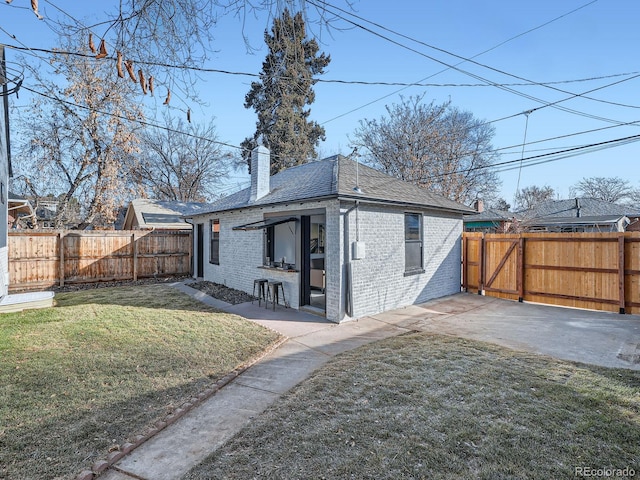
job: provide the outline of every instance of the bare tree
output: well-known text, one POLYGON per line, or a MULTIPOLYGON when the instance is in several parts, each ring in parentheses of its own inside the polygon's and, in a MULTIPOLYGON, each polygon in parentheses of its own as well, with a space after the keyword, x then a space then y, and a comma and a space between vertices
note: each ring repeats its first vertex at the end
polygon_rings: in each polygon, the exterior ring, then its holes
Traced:
POLYGON ((491 144, 494 131, 492 126, 473 117, 472 113, 459 110, 448 103, 438 105, 421 103, 423 96, 403 98, 401 103, 386 107, 388 115, 377 120, 362 120, 354 135, 354 145, 360 148, 365 162, 394 176, 441 194, 453 200, 470 205, 477 197, 490 201, 495 196, 501 180, 491 167, 497 157, 491 144))
POLYGON ((576 195, 603 200, 609 202, 616 203, 630 198, 634 191, 629 181, 618 177, 585 177, 573 186, 572 190, 576 195))
MULTIPOLYGON (((335 19, 322 4, 311 4, 303 0, 260 0, 251 2, 244 0, 124 0, 114 3, 114 8, 106 11, 94 23, 89 25, 70 14, 47 19, 49 24, 56 25, 57 30, 75 38, 78 44, 87 40, 87 34, 92 33, 95 53, 100 56, 103 51, 101 45, 104 39, 105 53, 108 58, 115 60, 119 51, 123 61, 132 62, 135 77, 141 68, 146 79, 153 76, 158 86, 166 87, 168 92, 180 93, 181 97, 196 101, 198 97, 195 87, 198 77, 198 70, 219 46, 215 46, 215 27, 222 16, 231 15, 239 18, 238 27, 242 32, 247 49, 251 50, 250 39, 243 27, 249 18, 262 16, 265 20, 265 27, 286 10, 301 12, 307 23, 317 27, 318 35, 332 24, 335 19)), ((350 0, 340 0, 346 8, 350 8, 350 0)), ((50 8, 52 14, 58 11, 50 8)))
POLYGON ((181 121, 165 116, 166 129, 148 130, 143 136, 143 152, 137 171, 143 184, 154 198, 175 201, 211 201, 217 196, 216 187, 228 172, 230 164, 230 155, 224 152, 220 143, 216 141, 217 137, 213 123, 206 125, 186 125, 181 121))
POLYGON ((70 206, 77 201, 81 208, 77 227, 82 228, 92 225, 114 222, 117 210, 127 196, 136 188, 129 174, 135 161, 138 145, 137 131, 142 114, 134 102, 130 101, 131 90, 125 85, 118 85, 102 64, 94 59, 60 54, 51 58, 58 77, 50 77, 34 68, 37 90, 46 93, 34 99, 29 109, 17 119, 24 140, 16 155, 17 170, 21 173, 19 178, 25 190, 37 197, 55 195, 59 204, 54 221, 56 227, 63 227, 70 219, 70 206))
POLYGON ((540 187, 533 185, 524 188, 516 192, 514 199, 515 201, 517 211, 528 210, 545 201, 551 199, 555 196, 555 192, 553 188, 549 186, 540 187))
POLYGON ((511 205, 503 198, 501 197, 497 197, 492 203, 491 201, 490 208, 491 208, 503 211, 509 211, 511 207, 511 205))

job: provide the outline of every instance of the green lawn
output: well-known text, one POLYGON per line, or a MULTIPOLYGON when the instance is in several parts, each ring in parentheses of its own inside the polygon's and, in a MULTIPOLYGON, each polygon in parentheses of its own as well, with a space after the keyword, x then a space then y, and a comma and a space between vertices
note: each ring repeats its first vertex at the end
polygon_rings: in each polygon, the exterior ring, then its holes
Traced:
POLYGON ((167 286, 149 286, 105 288, 56 295, 56 307, 47 309, 0 315, 0 479, 70 479, 114 448, 166 415, 181 404, 242 364, 250 361, 279 339, 277 334, 236 316, 218 312, 167 286))
MULTIPOLYGON (((284 397, 212 456, 185 476, 183 480, 264 478, 269 479, 559 479, 590 478, 602 468, 604 473, 634 472, 640 478, 640 372, 588 366, 517 352, 483 343, 417 332, 377 342, 339 356, 284 397)), ((626 478, 612 475, 600 478, 626 478)))

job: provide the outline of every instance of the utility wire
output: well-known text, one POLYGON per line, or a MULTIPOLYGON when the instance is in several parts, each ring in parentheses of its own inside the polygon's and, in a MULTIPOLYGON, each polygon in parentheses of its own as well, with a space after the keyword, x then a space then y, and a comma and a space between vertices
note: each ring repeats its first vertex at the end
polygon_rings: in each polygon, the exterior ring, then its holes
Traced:
MULTIPOLYGON (((452 65, 397 41, 389 37, 375 31, 363 25, 353 21, 327 9, 328 12, 348 23, 371 34, 380 38, 449 68, 508 92, 534 101, 543 104, 543 108, 549 102, 504 86, 481 76, 462 69, 456 65, 452 65)), ((464 57, 415 39, 350 13, 349 15, 364 21, 385 31, 427 47, 462 60, 522 81, 528 82, 532 85, 543 86, 536 82, 478 62, 470 58, 464 57)), ((597 116, 564 107, 557 106, 560 103, 577 97, 581 97, 593 100, 599 100, 588 97, 583 97, 584 94, 577 94, 551 86, 545 86, 545 87, 571 96, 561 100, 554 102, 551 106, 566 112, 611 123, 620 123, 615 120, 597 116)), ((325 7, 340 9, 327 3, 322 0, 318 0, 325 7)), ((307 0, 307 2, 319 8, 321 7, 313 0, 307 0)))
MULTIPOLYGON (((519 148, 525 145, 532 145, 570 137, 592 133, 625 126, 640 124, 640 119, 622 124, 603 127, 542 139, 521 144, 498 148, 490 151, 487 153, 497 153, 501 151, 518 147, 519 148)), ((64 100, 49 94, 40 92, 25 85, 21 87, 34 94, 75 107, 87 110, 91 110, 106 116, 111 116, 129 121, 132 121, 123 116, 108 112, 100 111, 70 101, 64 100)), ((144 125, 178 134, 183 134, 193 138, 206 141, 239 150, 244 150, 242 147, 223 142, 215 141, 208 138, 202 137, 192 134, 142 120, 132 120, 144 125)), ((502 163, 496 163, 483 168, 502 165, 502 163)), ((528 160, 525 158, 520 161, 528 160)), ((517 160, 510 162, 517 162, 517 160)), ((576 148, 582 148, 582 146, 576 148)))
MULTIPOLYGON (((469 58, 473 59, 492 51, 509 42, 561 19, 596 2, 599 0, 594 0, 577 8, 521 33, 507 39, 496 45, 474 55, 469 58)), ((405 87, 371 101, 363 105, 328 120, 322 123, 323 125, 332 121, 350 114, 384 99, 399 93, 407 88, 406 85, 405 87)), ((449 68, 445 68, 418 81, 421 82, 434 77, 449 70, 449 68)), ((352 13, 341 9, 338 7, 333 7, 347 14, 352 13)), ((455 66, 465 63, 464 61, 459 61, 455 66)), ((530 85, 527 81, 526 85, 530 85)), ((484 84, 482 85, 491 86, 484 84)))
MULTIPOLYGON (((609 148, 635 142, 640 140, 640 135, 634 135, 616 139, 565 149, 550 153, 537 155, 520 159, 506 161, 494 163, 490 165, 467 168, 458 170, 454 172, 448 172, 431 176, 437 178, 455 174, 467 173, 479 170, 532 161, 543 159, 563 154, 573 154, 577 155, 582 151, 596 147, 601 147, 606 146, 609 148)), ((515 169, 520 168, 519 166, 515 166, 509 169, 515 169)), ((548 160, 540 163, 546 163, 555 160, 548 160)), ((498 168, 497 172, 507 171, 498 168)), ((530 166, 535 165, 532 163, 524 166, 530 166)))
MULTIPOLYGON (((627 123, 616 125, 611 125, 604 127, 576 132, 569 134, 562 135, 534 141, 530 141, 524 145, 531 145, 565 138, 597 132, 610 129, 615 128, 632 125, 636 125, 640 124, 640 120, 635 120, 627 123)), ((520 148, 521 144, 503 147, 492 150, 493 154, 494 153, 514 148, 520 148)))
MULTIPOLYGON (((524 136, 522 144, 521 160, 520 165, 520 169, 518 175, 515 193, 516 196, 519 189, 519 188, 521 176, 522 165, 524 156, 525 147, 527 135, 528 125, 530 112, 525 112, 526 121, 525 123, 524 136)), ((515 202, 515 196, 514 198, 514 204, 515 202)))
POLYGON ((164 130, 172 133, 181 134, 196 139, 208 141, 211 143, 239 150, 244 150, 242 147, 226 143, 199 136, 193 134, 168 127, 152 123, 144 120, 138 119, 131 120, 131 119, 123 115, 119 115, 114 113, 102 111, 62 99, 55 97, 55 96, 40 92, 23 85, 22 88, 32 93, 55 101, 67 105, 91 111, 91 112, 120 119, 129 122, 134 122, 143 125, 164 130))
MULTIPOLYGON (((191 136, 196 138, 200 138, 192 134, 190 134, 186 132, 182 132, 172 129, 144 121, 139 121, 139 123, 156 128, 165 129, 169 131, 172 131, 176 133, 179 133, 191 136)), ((487 86, 505 86, 509 84, 498 84, 482 78, 482 77, 475 76, 472 74, 469 75, 474 76, 474 78, 478 78, 485 82, 489 82, 487 86)), ((546 85, 539 82, 534 82, 524 79, 521 80, 527 80, 527 83, 521 85, 527 85, 546 86, 546 85)), ((585 93, 583 94, 570 94, 573 96, 569 98, 572 98, 574 98, 578 96, 582 96, 595 90, 606 88, 606 86, 603 86, 585 93)), ((227 144, 222 142, 212 141, 212 142, 232 148, 236 148, 239 149, 242 147, 238 147, 234 145, 227 144)), ((569 99, 568 97, 568 99, 566 99, 555 102, 550 103, 541 107, 536 108, 535 110, 546 107, 547 106, 552 106, 556 104, 569 99)), ((52 97, 47 95, 25 87, 28 90, 32 92, 37 94, 47 96, 45 97, 54 98, 52 97)), ((58 99, 55 100, 60 101, 82 108, 87 108, 80 105, 74 104, 71 102, 66 102, 62 100, 58 99)), ((113 115, 117 117, 119 117, 120 116, 104 112, 99 112, 105 115, 113 115)), ((535 157, 528 157, 530 158, 526 159, 521 158, 520 161, 525 161, 530 159, 531 158, 537 158, 535 157)), ((224 72, 227 73, 243 74, 244 73, 238 72, 224 72)), ((345 81, 341 81, 337 80, 339 81, 332 81, 335 83, 345 83, 345 81)), ((23 49, 26 50, 35 50, 29 48, 25 46, 23 49)), ((446 63, 438 61, 439 60, 433 59, 436 61, 445 65, 447 65, 446 63)), ((438 50, 437 47, 433 47, 429 45, 425 44, 423 45, 425 45, 438 50)), ((577 149, 586 148, 590 147, 588 146, 584 146, 586 147, 577 147, 577 149)), ((455 68, 453 69, 460 71, 464 73, 469 73, 455 68)), ((502 164, 503 163, 499 163, 497 164, 493 164, 493 166, 497 166, 502 164)), ((496 70, 496 71, 510 75, 505 72, 502 72, 498 70, 496 70)), ((519 95, 523 95, 519 92, 517 92, 513 91, 519 95)), ((370 31, 364 27, 359 26, 361 27, 359 28, 363 28, 368 31, 370 31)), ((470 59, 464 59, 464 61, 470 61, 470 59)), ((520 77, 515 76, 513 77, 517 78, 521 79, 522 78, 520 77)), ((620 82, 614 82, 613 84, 621 83, 621 81, 620 82)), ((564 91, 559 89, 555 89, 562 92, 566 91, 564 91)), ((12 38, 16 39, 16 37, 12 35, 12 38)), ((626 124, 634 123, 636 122, 629 122, 626 124)), ((546 103, 540 100, 536 100, 544 103, 546 103)), ((164 65, 169 67, 172 65, 164 65)), ((225 71, 217 71, 221 73, 225 71)), ((312 0, 309 3, 313 4, 312 0)), ((453 68, 454 67, 448 66, 449 68, 453 68)), ((22 49, 19 47, 14 47, 20 49, 22 49)), ((143 64, 145 62, 138 62, 143 64)), ((252 74, 248 74, 246 75, 250 75, 254 76, 252 74)), ((631 77, 634 78, 639 75, 635 75, 637 76, 631 77)), ((208 69, 203 69, 203 71, 207 70, 208 69)), ((382 36, 382 38, 387 38, 383 36, 382 36)), ((450 52, 447 52, 443 50, 444 52, 448 53, 450 52)), ((454 56, 456 55, 454 54, 450 54, 454 56)), ((427 58, 432 58, 428 56, 427 56, 427 58)), ((344 19, 342 20, 349 21, 345 19, 344 19)), ((400 34, 399 34, 397 35, 404 36, 400 34)), ((416 40, 411 39, 415 42, 416 40)), ((426 55, 421 54, 425 57, 426 55)), ((533 143, 538 143, 536 142, 530 142, 533 143)), ((560 151, 559 153, 563 152, 564 151, 560 151)), ((357 26, 359 25, 355 24, 353 24, 357 26)), ((398 43, 393 41, 392 41, 394 43, 398 43)), ((572 92, 567 92, 565 93, 570 93, 572 92)), ((206 139, 207 140, 211 141, 212 140, 206 139)), ((523 142, 523 148, 524 146, 525 142, 524 144, 523 142)), ((458 57, 461 58, 465 58, 463 57, 458 57)), ((476 62, 471 62, 474 63, 478 63, 476 62)), ((488 68, 492 68, 490 67, 485 67, 488 68)), ((622 81, 626 81, 627 80, 622 80, 622 81)), ((598 100, 596 99, 591 99, 594 100, 598 100)), ((375 34, 375 32, 371 32, 373 33, 375 34)), ((409 38, 411 37, 407 37, 405 38, 409 38)), ((421 43, 423 42, 419 42, 417 43, 421 43)), ((477 65, 481 65, 483 64, 479 64, 477 65)), ((360 83, 362 82, 358 82, 356 83, 360 83)), ((588 98, 590 97, 586 97, 584 98, 588 98)), ((125 117, 121 117, 119 118, 123 118, 125 117)), ((615 123, 619 123, 621 122, 617 122, 615 123)), ((610 128, 612 127, 608 127, 606 128, 610 128)), ((594 144, 592 145, 596 145, 598 144, 594 144)), ((380 27, 383 28, 384 30, 384 27, 380 27)), ((381 36, 377 34, 376 34, 376 35, 381 36)), ((5 33, 7 33, 6 30, 5 33)), ((593 3, 595 2, 590 2, 593 3)), ((354 22, 349 22, 352 23, 354 22)), ((407 48, 409 47, 404 47, 407 48)), ((419 53, 421 52, 416 52, 419 53)), ((254 75, 257 76, 259 75, 254 75)), ((329 82, 331 81, 326 81, 329 82)), ((509 147, 504 147, 507 148, 509 147)), ((552 154, 547 154, 550 155, 552 154)))
MULTIPOLYGON (((485 83, 445 83, 397 82, 327 79, 318 78, 313 81, 319 83, 354 85, 379 86, 429 87, 467 88, 490 87, 495 86, 485 83)), ((238 71, 189 66, 134 60, 136 65, 156 66, 177 69, 189 70, 202 73, 216 73, 234 76, 243 76, 259 78, 260 74, 238 71)), ((640 71, 633 71, 585 78, 538 82, 541 85, 555 85, 575 83, 580 83, 626 76, 640 76, 640 71)), ((84 54, 84 53, 18 46, 5 44, 6 48, 22 51, 29 51, 89 58, 95 58, 95 55, 84 54)), ((515 86, 539 86, 526 82, 514 82, 512 83, 501 83, 496 85, 508 87, 515 86)), ((632 108, 640 108, 640 106, 620 104, 616 105, 632 108)), ((106 59, 117 60, 111 56, 107 56, 106 59)), ((287 79, 286 75, 281 78, 287 79)))

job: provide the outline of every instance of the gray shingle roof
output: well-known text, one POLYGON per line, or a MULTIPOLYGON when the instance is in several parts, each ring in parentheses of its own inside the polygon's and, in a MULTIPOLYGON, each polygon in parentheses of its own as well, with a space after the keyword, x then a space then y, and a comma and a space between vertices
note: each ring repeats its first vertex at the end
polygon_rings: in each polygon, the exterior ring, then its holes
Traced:
POLYGON ((616 223, 626 217, 623 215, 601 215, 597 216, 566 217, 551 216, 544 218, 540 218, 533 222, 532 223, 536 226, 568 225, 584 225, 607 224, 616 223))
POLYGON ((140 227, 171 228, 185 228, 190 226, 186 225, 182 217, 194 215, 205 209, 209 208, 210 204, 195 202, 168 201, 149 199, 135 199, 131 201, 130 208, 140 227))
POLYGON ((377 170, 360 164, 341 155, 338 155, 287 169, 270 178, 270 193, 250 203, 250 187, 219 200, 197 214, 204 214, 250 207, 285 203, 295 201, 313 200, 327 198, 351 198, 366 201, 378 201, 393 204, 413 205, 463 213, 472 213, 472 209, 439 195, 385 174, 377 170), (362 193, 358 194, 353 190, 356 185, 356 178, 362 193))
MULTIPOLYGON (((640 216, 640 209, 621 205, 592 198, 578 198, 580 209, 580 216, 585 217, 610 216, 640 216)), ((576 198, 572 199, 560 200, 552 200, 544 202, 529 210, 519 213, 525 220, 553 217, 578 217, 577 213, 576 198)))
POLYGON ((465 222, 496 221, 509 221, 515 218, 519 218, 519 216, 512 212, 494 209, 487 209, 482 212, 474 214, 468 215, 464 215, 463 219, 465 222))

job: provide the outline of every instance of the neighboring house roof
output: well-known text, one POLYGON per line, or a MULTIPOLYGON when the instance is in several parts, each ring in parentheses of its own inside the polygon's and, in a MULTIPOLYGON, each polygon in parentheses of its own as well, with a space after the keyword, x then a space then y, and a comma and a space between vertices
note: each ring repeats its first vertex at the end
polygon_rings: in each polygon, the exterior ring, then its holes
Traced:
POLYGON ((193 215, 208 207, 208 203, 190 202, 168 201, 145 199, 135 199, 131 201, 126 214, 123 229, 188 229, 192 227, 187 224, 183 217, 193 215))
POLYGON ((517 219, 517 215, 515 213, 501 210, 493 209, 487 209, 483 211, 475 214, 466 215, 462 216, 465 223, 470 222, 483 222, 494 221, 492 222, 511 221, 515 216, 517 219))
POLYGON ((552 217, 578 217, 619 216, 640 216, 640 208, 626 206, 593 198, 588 198, 579 198, 560 200, 552 200, 544 202, 529 210, 519 212, 524 220, 552 217))
POLYGON ((27 198, 15 194, 11 192, 8 192, 8 212, 11 217, 13 217, 14 221, 18 219, 28 223, 32 229, 36 224, 36 214, 31 204, 27 198))
POLYGON ((535 226, 554 226, 567 225, 576 226, 581 225, 585 226, 594 225, 612 225, 626 219, 626 223, 628 223, 628 218, 623 215, 602 215, 598 216, 565 217, 549 216, 551 217, 535 219, 535 226))
POLYGON ((247 188, 213 203, 210 207, 196 214, 204 214, 232 210, 254 206, 280 204, 295 201, 312 200, 330 198, 345 198, 421 207, 430 207, 436 209, 459 213, 472 213, 472 209, 442 196, 385 174, 377 170, 360 164, 341 155, 336 156, 290 168, 270 177, 270 192, 255 201, 250 201, 251 188, 247 188), (357 185, 363 193, 356 193, 354 189, 357 185))
POLYGON ((632 218, 640 216, 639 209, 593 198, 584 198, 546 201, 529 210, 521 212, 522 225, 528 228, 563 228, 590 227, 597 228, 601 227, 614 228, 619 231, 624 231, 632 218))

